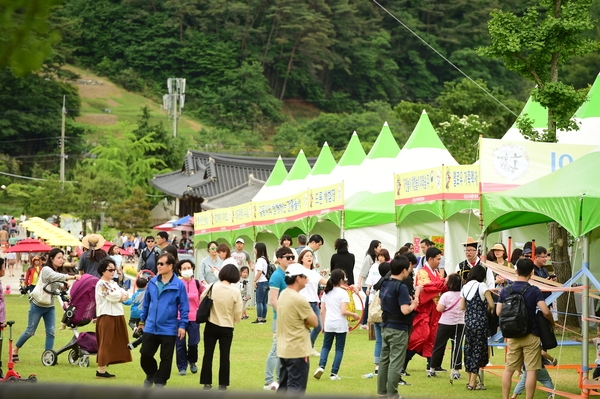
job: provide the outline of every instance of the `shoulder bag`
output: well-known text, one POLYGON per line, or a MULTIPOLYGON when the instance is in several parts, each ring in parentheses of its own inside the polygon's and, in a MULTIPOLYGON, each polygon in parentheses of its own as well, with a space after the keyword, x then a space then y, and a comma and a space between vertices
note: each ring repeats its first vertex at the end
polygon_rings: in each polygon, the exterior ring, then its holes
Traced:
POLYGON ((205 323, 209 321, 210 313, 213 305, 213 301, 211 297, 214 284, 212 284, 209 289, 206 295, 202 300, 198 308, 196 315, 196 323, 205 323))

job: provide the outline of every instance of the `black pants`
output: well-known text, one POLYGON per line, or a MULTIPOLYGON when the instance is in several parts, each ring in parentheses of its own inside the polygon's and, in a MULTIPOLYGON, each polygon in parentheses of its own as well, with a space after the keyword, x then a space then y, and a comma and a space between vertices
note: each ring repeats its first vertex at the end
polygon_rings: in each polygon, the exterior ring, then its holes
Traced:
POLYGON ((148 379, 156 384, 161 384, 165 385, 170 378, 176 339, 176 336, 157 335, 144 332, 142 339, 142 345, 140 351, 140 364, 148 379), (160 365, 158 365, 154 356, 160 346, 160 365))
POLYGON ((281 366, 279 373, 279 384, 278 393, 284 393, 286 392, 302 394, 306 391, 309 371, 309 360, 307 356, 303 358, 294 358, 290 359, 280 358, 281 366))
POLYGON ((452 356, 450 364, 452 369, 458 370, 462 368, 462 341, 464 326, 464 324, 452 325, 439 324, 433 350, 431 361, 431 368, 441 367, 447 342, 452 339, 452 356))
POLYGON ((204 352, 200 377, 200 384, 207 384, 212 385, 212 365, 214 353, 217 341, 219 341, 219 349, 220 353, 219 366, 219 386, 230 386, 230 352, 233 336, 234 329, 229 327, 220 327, 207 321, 204 331, 204 352))

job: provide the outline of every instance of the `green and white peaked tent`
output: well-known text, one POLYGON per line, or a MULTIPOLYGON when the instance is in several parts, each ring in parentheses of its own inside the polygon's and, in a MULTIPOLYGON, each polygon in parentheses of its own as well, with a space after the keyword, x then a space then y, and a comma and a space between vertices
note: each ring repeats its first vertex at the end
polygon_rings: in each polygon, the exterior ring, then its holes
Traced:
POLYGON ((273 170, 261 190, 257 193, 253 199, 254 202, 277 198, 272 196, 277 194, 277 187, 281 185, 285 180, 288 175, 288 172, 280 155, 277 160, 273 170))
POLYGON ((585 144, 600 145, 600 73, 596 78, 593 85, 588 93, 588 101, 584 102, 575 114, 574 117, 580 127, 578 131, 562 131, 558 133, 558 141, 562 144, 585 144))
MULTIPOLYGON (((530 96, 526 104, 520 113, 519 117, 526 115, 530 119, 533 121, 533 128, 539 131, 547 129, 548 123, 548 110, 540 104, 532 99, 530 96)), ((516 126, 516 121, 502 138, 502 140, 515 141, 526 141, 525 137, 524 137, 516 126)))
MULTIPOLYGON (((309 188, 318 188, 328 186, 340 182, 332 180, 332 173, 337 164, 329 146, 327 142, 325 142, 315 163, 306 181, 309 188)), ((341 228, 341 211, 336 211, 318 216, 311 216, 309 219, 309 230, 313 230, 314 226, 320 221, 328 220, 335 224, 339 228, 341 228)))

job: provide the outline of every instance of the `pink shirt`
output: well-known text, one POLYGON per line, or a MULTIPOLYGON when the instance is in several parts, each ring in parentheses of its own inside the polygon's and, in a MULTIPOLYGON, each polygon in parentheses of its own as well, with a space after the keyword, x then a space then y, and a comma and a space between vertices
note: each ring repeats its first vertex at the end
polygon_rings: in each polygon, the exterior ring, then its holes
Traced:
POLYGON ((180 278, 184 285, 188 296, 189 304, 189 316, 188 314, 189 321, 196 321, 196 315, 200 302, 200 296, 204 290, 204 286, 200 283, 200 290, 198 290, 198 286, 194 278, 187 280, 180 278))
POLYGON ((440 318, 439 324, 450 325, 464 324, 464 319, 465 311, 460 309, 460 301, 461 295, 460 291, 446 291, 440 298, 438 305, 442 304, 446 307, 440 318))

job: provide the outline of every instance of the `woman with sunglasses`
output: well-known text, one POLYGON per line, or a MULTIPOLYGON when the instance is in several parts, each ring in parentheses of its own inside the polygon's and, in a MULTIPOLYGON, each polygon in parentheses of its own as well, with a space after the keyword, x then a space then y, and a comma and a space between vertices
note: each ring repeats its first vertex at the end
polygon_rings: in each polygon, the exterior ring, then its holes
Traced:
POLYGON ((132 362, 131 352, 123 349, 128 345, 128 331, 126 322, 124 317, 123 302, 129 298, 126 291, 120 287, 113 277, 117 269, 116 262, 111 258, 105 258, 98 264, 98 272, 101 276, 96 285, 95 297, 96 301, 96 334, 98 346, 97 360, 98 366, 95 378, 102 379, 107 379, 116 377, 105 370, 108 365, 132 362))
POLYGON ((310 305, 317 317, 318 325, 311 330, 310 336, 313 356, 320 356, 320 353, 314 349, 315 342, 321 331, 321 324, 319 303, 320 303, 318 294, 319 290, 319 285, 327 285, 327 279, 323 278, 320 274, 313 269, 313 264, 314 258, 311 250, 303 250, 299 256, 298 262, 307 269, 305 273, 308 279, 304 288, 299 292, 301 296, 307 299, 310 305))
POLYGON ((202 260, 198 268, 198 279, 206 286, 207 286, 218 281, 218 274, 222 267, 223 261, 218 255, 218 243, 215 241, 210 241, 207 246, 209 254, 202 260))

